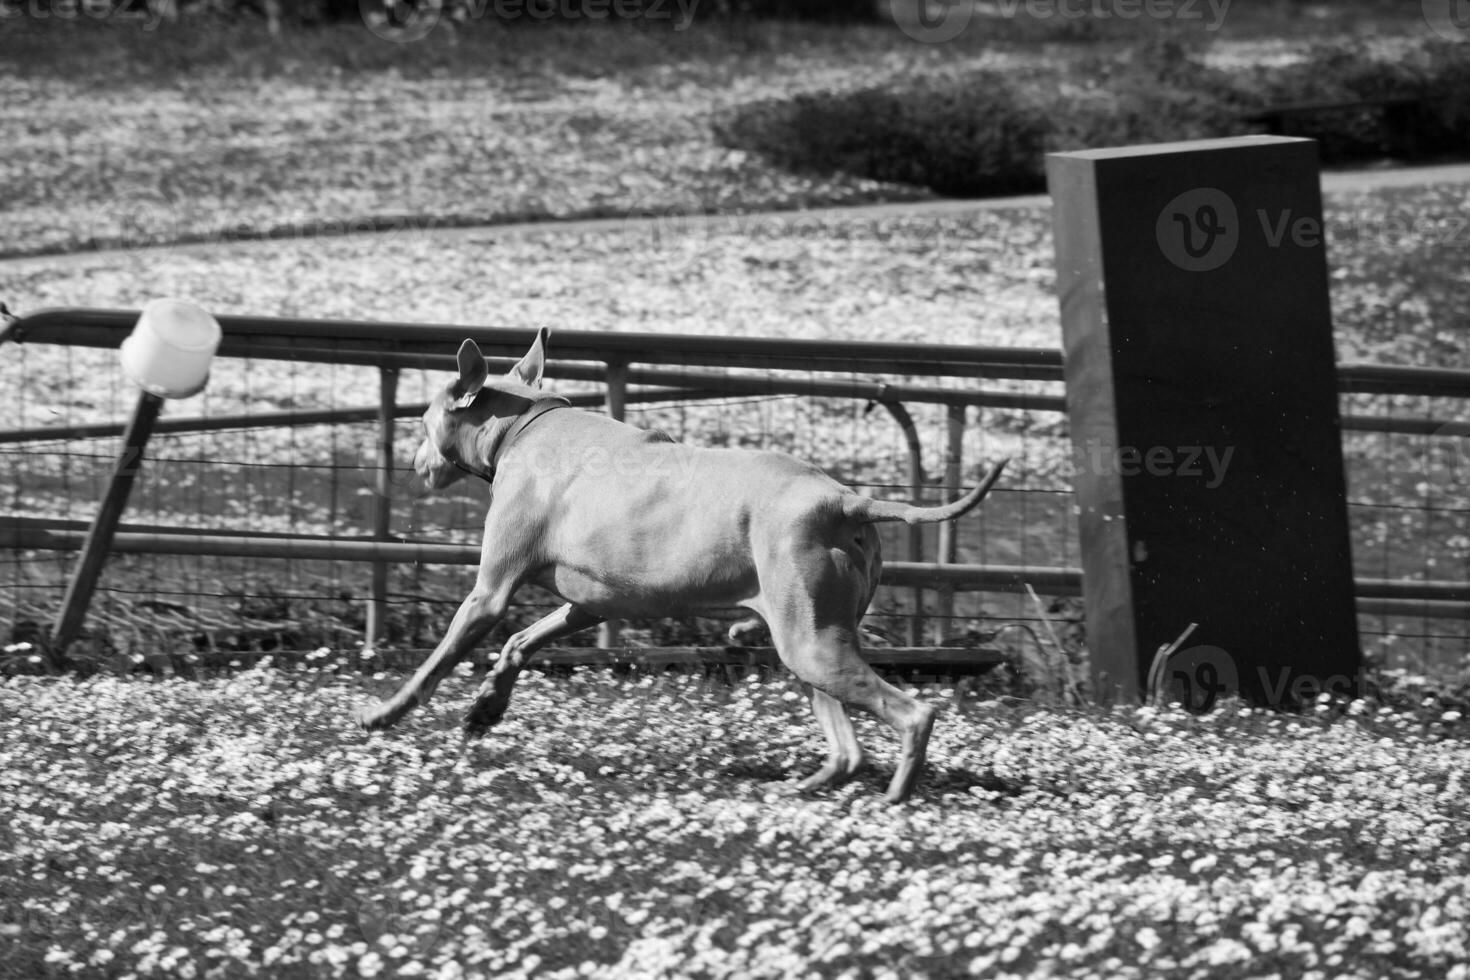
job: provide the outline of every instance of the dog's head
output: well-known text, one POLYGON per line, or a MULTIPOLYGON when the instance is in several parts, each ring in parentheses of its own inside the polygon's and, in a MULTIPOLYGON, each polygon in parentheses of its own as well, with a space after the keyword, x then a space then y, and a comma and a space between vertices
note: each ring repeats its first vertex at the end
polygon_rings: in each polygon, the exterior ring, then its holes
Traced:
POLYGON ((526 354, 504 377, 491 380, 484 357, 473 340, 465 340, 457 353, 458 376, 435 395, 423 416, 425 436, 415 456, 414 468, 427 487, 433 490, 443 489, 471 473, 487 474, 491 463, 487 455, 503 433, 540 395, 548 330, 541 328, 526 354))

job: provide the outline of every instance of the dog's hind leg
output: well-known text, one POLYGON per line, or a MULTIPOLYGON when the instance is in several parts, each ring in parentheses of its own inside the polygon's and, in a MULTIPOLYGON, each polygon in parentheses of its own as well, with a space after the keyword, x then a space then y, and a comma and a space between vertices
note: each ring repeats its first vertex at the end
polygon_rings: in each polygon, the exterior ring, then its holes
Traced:
POLYGON ((847 780, 859 769, 863 760, 863 752, 846 709, 843 704, 814 686, 810 691, 812 707, 828 743, 828 759, 821 769, 796 784, 795 790, 802 793, 847 780))
MULTIPOLYGON (((878 676, 859 655, 855 631, 826 627, 804 636, 785 633, 776 640, 781 658, 797 676, 842 704, 861 708, 874 715, 894 729, 901 739, 900 758, 886 794, 888 802, 899 803, 910 796, 926 755, 927 746, 936 714, 934 708, 902 692, 878 676)), ((806 789, 828 782, 836 775, 831 758, 826 766, 800 785, 806 789)), ((829 723, 817 709, 825 730, 829 723)))
POLYGON ((376 730, 391 727, 415 707, 427 703, 438 684, 485 636, 501 618, 517 583, 513 579, 509 586, 487 587, 479 584, 461 604, 443 638, 434 651, 406 682, 386 701, 358 710, 356 720, 363 729, 376 730))
MULTIPOLYGON (((898 803, 909 797, 924 761, 936 710, 884 681, 860 655, 859 624, 881 570, 876 541, 870 529, 864 529, 862 538, 846 554, 831 547, 814 547, 798 538, 789 538, 773 547, 763 566, 761 605, 756 607, 769 624, 779 656, 796 676, 844 706, 861 708, 888 724, 901 738, 900 758, 886 795, 889 802, 898 803)), ((831 757, 827 764, 801 786, 819 785, 835 776, 831 757)), ((825 731, 832 722, 830 714, 813 702, 825 731)), ((833 729, 844 739, 851 724, 833 729)))
POLYGON ((508 706, 518 675, 534 653, 550 642, 600 623, 604 620, 568 602, 549 615, 510 637, 504 645, 497 661, 483 682, 465 719, 465 734, 472 737, 481 735, 501 718, 508 706))
POLYGON ((928 744, 937 712, 932 706, 907 695, 880 679, 881 690, 873 701, 864 706, 900 733, 901 741, 900 758, 885 796, 889 803, 900 803, 910 796, 926 757, 928 744))

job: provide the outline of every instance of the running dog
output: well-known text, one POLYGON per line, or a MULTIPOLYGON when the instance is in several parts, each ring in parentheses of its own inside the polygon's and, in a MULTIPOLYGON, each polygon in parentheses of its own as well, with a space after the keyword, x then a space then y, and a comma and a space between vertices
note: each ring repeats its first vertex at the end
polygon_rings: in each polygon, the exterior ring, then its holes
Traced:
POLYGON ((978 487, 946 506, 923 507, 864 498, 807 463, 779 452, 689 447, 604 416, 581 411, 542 390, 547 330, 540 330, 526 355, 502 378, 491 379, 478 345, 467 339, 458 351, 458 375, 436 395, 423 416, 425 437, 413 464, 427 487, 438 490, 471 476, 492 485, 477 581, 434 651, 392 697, 357 713, 364 729, 385 729, 430 698, 437 684, 499 622, 518 587, 534 582, 566 600, 565 606, 508 639, 466 717, 466 732, 480 735, 506 712, 519 672, 538 648, 612 617, 671 617, 719 608, 744 607, 766 623, 781 661, 809 688, 812 707, 829 745, 825 765, 794 786, 801 793, 847 779, 864 760, 847 709, 858 706, 892 727, 901 739, 901 756, 885 796, 892 803, 909 798, 923 762, 936 710, 880 679, 859 654, 859 625, 881 576, 878 522, 934 523, 956 519, 979 505, 998 478, 1006 461, 993 467, 978 487))

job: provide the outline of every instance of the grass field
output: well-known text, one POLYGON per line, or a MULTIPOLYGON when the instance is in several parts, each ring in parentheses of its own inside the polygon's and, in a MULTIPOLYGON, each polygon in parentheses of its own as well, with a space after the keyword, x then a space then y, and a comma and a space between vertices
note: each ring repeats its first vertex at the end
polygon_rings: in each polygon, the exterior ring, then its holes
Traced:
POLYGON ((1205 47, 1213 59, 1239 68, 1298 56, 1312 44, 1360 37, 1387 44, 1431 37, 1418 8, 1359 0, 1332 8, 1290 3, 1238 4, 1217 33, 1191 21, 1094 21, 986 16, 952 44, 914 44, 893 27, 703 22, 681 32, 630 23, 507 28, 488 23, 416 44, 385 44, 358 27, 297 31, 272 41, 259 23, 201 20, 147 32, 134 23, 0 17, 0 124, 9 136, 0 164, 0 254, 61 252, 98 246, 258 236, 294 229, 416 228, 513 219, 697 211, 744 211, 931 196, 921 188, 849 177, 790 173, 718 142, 711 122, 740 104, 825 89, 842 90, 920 75, 992 69, 1040 91, 1090 90, 1098 72, 1126 63, 1137 44, 1166 37, 1205 47))
POLYGON ((1080 976, 1171 978, 1452 978, 1470 976, 1465 920, 1470 911, 1465 708, 1403 686, 1388 703, 1360 701, 1297 717, 1251 712, 1232 704, 1200 718, 1145 709, 1072 711, 981 697, 968 685, 922 692, 944 708, 916 801, 891 809, 878 800, 894 756, 891 738, 866 719, 858 727, 874 763, 851 785, 811 799, 785 797, 782 786, 817 766, 823 746, 803 697, 783 679, 725 685, 685 678, 614 679, 602 672, 553 681, 528 673, 505 722, 480 743, 463 744, 456 727, 473 682, 458 676, 400 730, 371 738, 347 726, 348 712, 389 682, 333 675, 329 665, 306 673, 263 668, 201 682, 16 678, 0 683, 6 737, 0 745, 0 976, 230 977, 241 976, 833 977, 1080 976))

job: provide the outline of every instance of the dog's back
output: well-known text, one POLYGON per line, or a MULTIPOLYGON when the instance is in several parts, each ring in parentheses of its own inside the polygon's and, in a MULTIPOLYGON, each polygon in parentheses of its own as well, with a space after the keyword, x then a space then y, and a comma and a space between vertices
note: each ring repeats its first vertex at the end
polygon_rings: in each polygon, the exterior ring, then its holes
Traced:
POLYGON ((570 413, 567 425, 549 418, 504 460, 502 477, 497 479, 492 507, 518 508, 530 496, 540 497, 559 519, 546 524, 534 580, 589 611, 622 616, 664 616, 692 610, 736 606, 760 592, 759 568, 779 550, 821 548, 848 549, 876 574, 877 536, 847 517, 842 503, 852 492, 812 465, 782 453, 758 450, 692 447, 603 418, 589 426, 570 413))

